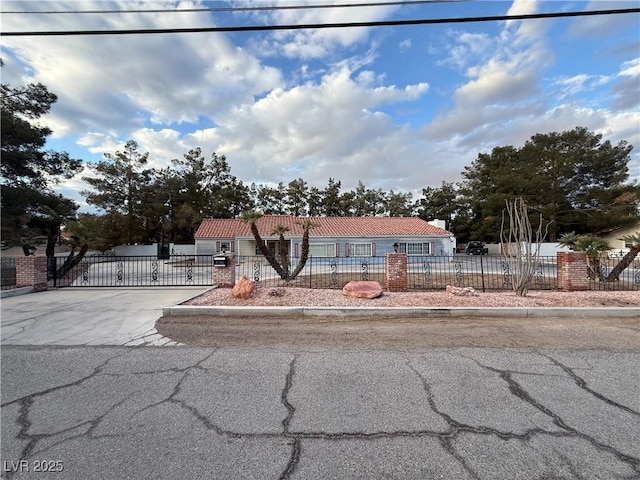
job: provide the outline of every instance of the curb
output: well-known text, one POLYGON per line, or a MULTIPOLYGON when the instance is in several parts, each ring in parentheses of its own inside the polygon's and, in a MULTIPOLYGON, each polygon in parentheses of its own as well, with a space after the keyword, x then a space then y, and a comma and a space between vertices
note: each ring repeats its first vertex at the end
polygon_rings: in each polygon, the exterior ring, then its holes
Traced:
POLYGON ((458 307, 383 307, 379 308, 361 307, 342 308, 326 307, 278 307, 188 306, 179 305, 163 308, 163 316, 170 317, 192 316, 235 317, 260 317, 264 318, 287 317, 347 317, 351 316, 389 318, 458 317, 504 317, 519 318, 550 317, 600 317, 604 316, 640 318, 640 308, 618 307, 586 308, 560 307, 499 307, 495 308, 487 307, 480 308, 458 307))
POLYGON ((34 287, 30 286, 27 287, 23 287, 0 291, 0 299, 4 298, 8 298, 21 295, 32 293, 36 291, 34 287))

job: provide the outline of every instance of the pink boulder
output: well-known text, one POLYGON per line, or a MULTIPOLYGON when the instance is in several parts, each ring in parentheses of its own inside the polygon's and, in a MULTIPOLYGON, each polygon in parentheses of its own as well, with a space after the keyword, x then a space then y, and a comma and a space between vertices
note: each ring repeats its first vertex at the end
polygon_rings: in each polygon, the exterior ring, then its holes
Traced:
POLYGON ((245 299, 245 300, 250 298, 254 296, 255 290, 255 283, 248 279, 247 275, 242 275, 238 281, 232 289, 231 293, 234 298, 245 299))
POLYGON ((344 286, 342 291, 343 295, 351 297, 372 299, 382 295, 382 286, 376 281, 351 281, 344 286))

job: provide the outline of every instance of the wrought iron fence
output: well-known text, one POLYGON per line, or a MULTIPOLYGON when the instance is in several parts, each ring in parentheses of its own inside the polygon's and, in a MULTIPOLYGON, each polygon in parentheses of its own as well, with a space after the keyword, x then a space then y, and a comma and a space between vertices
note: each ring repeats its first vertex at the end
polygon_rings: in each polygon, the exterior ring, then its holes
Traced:
MULTIPOLYGON (((262 287, 291 286, 311 288, 341 289, 347 282, 355 280, 374 280, 384 285, 384 257, 338 257, 334 258, 310 257, 301 273, 294 279, 280 277, 263 256, 241 257, 237 262, 236 276, 245 275, 262 287)), ((407 270, 408 289, 413 290, 442 290, 448 285, 468 287, 484 290, 500 290, 511 289, 511 274, 508 264, 503 257, 493 256, 409 256, 407 270)), ((557 281, 555 257, 541 259, 536 265, 532 281, 532 289, 557 289, 557 281)), ((289 268, 289 272, 296 268, 296 264, 292 263, 289 268)))
MULTIPOLYGON (((481 255, 475 256, 457 255, 445 257, 408 257, 408 288, 416 290, 443 289, 448 285, 463 287, 472 287, 480 291, 503 290, 509 290, 513 288, 512 283, 514 272, 510 271, 510 265, 505 257, 481 255)), ((558 288, 557 279, 556 256, 551 257, 539 257, 533 265, 530 285, 530 289, 537 290, 550 290, 558 288)))
MULTIPOLYGON (((510 271, 510 266, 504 256, 498 255, 469 256, 464 255, 452 256, 409 256, 407 270, 408 290, 443 290, 448 285, 473 288, 483 291, 511 290, 514 272, 510 271)), ((292 286, 296 287, 340 289, 347 283, 354 280, 374 280, 384 285, 384 257, 309 257, 303 269, 295 279, 280 277, 263 256, 246 256, 237 258, 236 271, 236 278, 245 275, 262 287, 292 286)), ((538 257, 533 267, 530 286, 530 290, 554 290, 558 288, 556 256, 538 257)), ((618 282, 606 284, 600 277, 593 282, 591 289, 601 289, 640 290, 640 260, 623 272, 618 282)), ((292 272, 296 267, 296 259, 292 259, 288 271, 292 272)), ((601 263, 603 269, 610 263, 617 263, 614 258, 608 263, 601 263)))
POLYGON ((618 279, 609 281, 607 278, 612 269, 620 262, 622 255, 618 256, 601 256, 595 259, 590 259, 588 267, 589 284, 591 290, 640 290, 640 257, 636 257, 630 265, 619 275, 618 279))
POLYGON ((284 273, 289 273, 283 279, 263 256, 242 256, 237 259, 236 268, 236 278, 244 275, 255 282, 260 286, 266 287, 287 286, 324 289, 340 289, 348 282, 354 280, 374 280, 384 284, 384 257, 309 257, 303 269, 293 280, 289 275, 296 269, 298 258, 293 260, 284 273))
POLYGON ((177 255, 171 256, 167 259, 160 259, 156 256, 129 256, 93 255, 84 257, 77 265, 67 271, 64 267, 66 258, 56 256, 56 273, 53 279, 53 286, 95 287, 180 286, 207 286, 212 284, 213 257, 209 255, 177 255))
MULTIPOLYGON (((155 256, 126 256, 98 255, 84 257, 81 262, 61 275, 53 276, 52 286, 100 287, 171 286, 207 286, 213 284, 213 257, 209 255, 177 255, 163 261, 155 256)), ((235 259, 236 279, 243 275, 264 287, 288 286, 325 289, 340 289, 351 280, 373 280, 385 285, 384 267, 385 257, 309 257, 304 268, 296 278, 290 278, 290 274, 297 266, 297 259, 293 259, 288 269, 289 275, 282 279, 263 256, 242 256, 235 259)), ((455 255, 451 256, 408 256, 407 278, 409 290, 443 290, 448 285, 471 287, 482 291, 511 290, 513 274, 506 259, 501 255, 477 256, 455 255)), ((640 259, 636 259, 633 264, 623 271, 618 281, 606 282, 605 277, 620 260, 602 256, 598 264, 598 273, 592 274, 591 289, 640 290, 640 259)), ((534 290, 553 290, 558 288, 557 277, 556 256, 539 258, 534 266, 530 288, 534 290)), ((61 271, 66 259, 58 256, 55 260, 57 273, 61 271)), ((3 288, 11 288, 5 286, 5 263, 3 258, 3 288)), ((10 267, 6 267, 7 276, 10 267)))

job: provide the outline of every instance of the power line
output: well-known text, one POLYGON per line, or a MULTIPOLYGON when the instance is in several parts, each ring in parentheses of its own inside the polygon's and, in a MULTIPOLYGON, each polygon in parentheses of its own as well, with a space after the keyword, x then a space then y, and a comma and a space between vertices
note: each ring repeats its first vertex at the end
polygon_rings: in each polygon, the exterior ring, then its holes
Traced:
POLYGON ((554 18, 623 14, 640 13, 640 8, 629 8, 627 9, 616 9, 573 12, 562 12, 474 17, 427 19, 397 20, 316 24, 261 25, 218 27, 175 28, 153 29, 101 30, 51 31, 0 32, 0 36, 77 36, 100 35, 130 35, 153 34, 180 33, 227 32, 244 32, 313 29, 346 28, 417 25, 456 23, 486 22, 493 21, 522 20, 554 18))
POLYGON ((163 13, 206 12, 229 12, 252 11, 289 10, 295 10, 344 8, 382 6, 396 6, 413 5, 437 3, 447 3, 460 2, 469 0, 400 0, 398 1, 392 1, 361 3, 335 4, 327 4, 321 5, 317 4, 307 5, 284 5, 262 6, 238 7, 215 7, 199 8, 177 9, 143 9, 121 10, 82 10, 60 11, 12 11, 2 12, 2 14, 99 14, 122 13, 163 13))

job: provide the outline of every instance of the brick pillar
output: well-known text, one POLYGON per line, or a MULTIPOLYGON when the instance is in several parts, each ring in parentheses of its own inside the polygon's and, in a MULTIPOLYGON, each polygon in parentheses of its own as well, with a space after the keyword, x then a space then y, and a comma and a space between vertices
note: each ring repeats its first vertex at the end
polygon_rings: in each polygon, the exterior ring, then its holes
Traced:
POLYGON ((15 259, 16 273, 16 288, 32 286, 37 291, 42 291, 47 290, 47 257, 41 256, 29 256, 27 257, 18 257, 15 259))
POLYGON ((588 261, 586 253, 582 252, 557 252, 557 275, 558 287, 560 290, 568 292, 589 290, 588 265, 588 261))
MULTIPOLYGON (((219 287, 233 287, 235 284, 235 255, 231 254, 226 255, 227 261, 227 267, 213 267, 212 282, 215 285, 219 287)), ((220 255, 215 256, 219 257, 220 255)))
POLYGON ((407 255, 403 253, 388 253, 385 257, 385 286, 388 292, 403 292, 407 291, 408 284, 407 267, 407 255))

